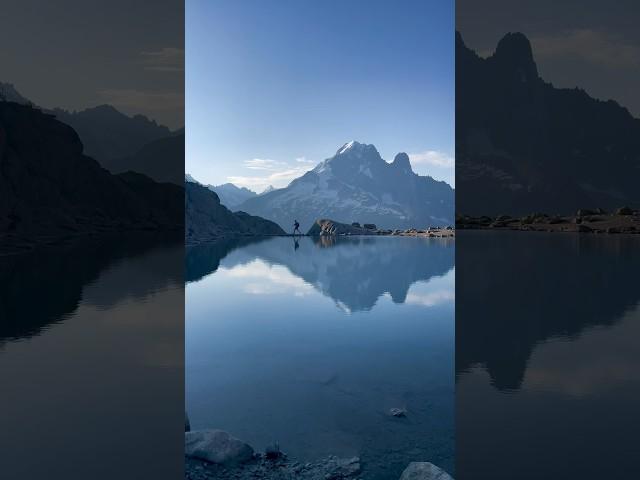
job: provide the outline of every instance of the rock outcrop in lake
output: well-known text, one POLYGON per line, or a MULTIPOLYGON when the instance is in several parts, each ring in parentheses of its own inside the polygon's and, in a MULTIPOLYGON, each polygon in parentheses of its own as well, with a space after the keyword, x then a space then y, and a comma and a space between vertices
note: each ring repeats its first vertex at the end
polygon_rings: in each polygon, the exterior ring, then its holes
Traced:
POLYGON ((640 160, 640 121, 615 102, 594 99, 581 89, 556 88, 540 78, 529 41, 522 33, 509 33, 502 38, 491 56, 483 59, 466 46, 459 32, 456 37, 456 212, 470 215, 493 215, 506 214, 519 216, 538 211, 554 214, 567 214, 581 208, 598 208, 613 209, 623 204, 640 209, 640 190, 637 186, 640 160))
POLYGON ((274 235, 281 235, 286 234, 277 224, 268 220, 242 212, 232 212, 221 204, 218 195, 206 187, 196 183, 187 181, 185 185, 185 239, 188 244, 193 244, 211 241, 226 237, 243 236, 274 235))
POLYGON ((237 207, 241 210, 270 219, 287 228, 297 218, 303 230, 308 229, 317 218, 331 218, 338 222, 349 224, 355 221, 384 225, 388 228, 410 228, 416 225, 451 225, 454 219, 454 190, 446 183, 427 176, 420 176, 413 172, 407 154, 399 153, 391 164, 385 161, 374 146, 351 141, 339 148, 334 156, 321 162, 312 170, 294 180, 286 187, 267 192, 245 201, 237 207))
POLYGON ((83 154, 83 145, 75 131, 52 116, 32 107, 10 102, 0 102, 0 219, 0 244, 28 246, 64 236, 110 231, 145 230, 179 230, 183 228, 184 214, 182 209, 184 190, 181 186, 156 183, 142 175, 112 175, 91 158, 83 154))

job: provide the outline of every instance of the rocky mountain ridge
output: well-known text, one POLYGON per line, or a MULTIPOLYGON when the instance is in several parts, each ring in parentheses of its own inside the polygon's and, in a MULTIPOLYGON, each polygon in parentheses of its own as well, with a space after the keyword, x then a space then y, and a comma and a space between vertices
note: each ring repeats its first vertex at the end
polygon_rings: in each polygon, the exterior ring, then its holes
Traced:
POLYGON ((237 208, 273 220, 287 230, 296 218, 304 231, 318 218, 330 218, 343 223, 358 221, 383 225, 387 228, 407 228, 419 226, 452 224, 454 217, 454 191, 447 183, 414 174, 407 153, 399 153, 391 164, 382 159, 375 146, 351 141, 340 147, 334 156, 319 163, 316 167, 290 183, 287 187, 271 191, 245 201, 237 208))

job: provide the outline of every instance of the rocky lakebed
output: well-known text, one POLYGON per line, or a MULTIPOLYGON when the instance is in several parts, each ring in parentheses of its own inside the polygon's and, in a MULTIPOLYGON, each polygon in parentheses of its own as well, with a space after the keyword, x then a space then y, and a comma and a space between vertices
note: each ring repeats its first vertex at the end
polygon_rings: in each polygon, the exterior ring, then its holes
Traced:
MULTIPOLYGON (((219 429, 191 431, 188 419, 185 423, 185 480, 229 479, 302 480, 367 480, 367 465, 362 463, 359 457, 343 458, 331 456, 312 462, 300 462, 288 457, 276 444, 267 447, 264 452, 255 452, 251 446, 219 429)), ((451 476, 435 465, 428 462, 411 462, 400 476, 400 480, 452 480, 451 476)))

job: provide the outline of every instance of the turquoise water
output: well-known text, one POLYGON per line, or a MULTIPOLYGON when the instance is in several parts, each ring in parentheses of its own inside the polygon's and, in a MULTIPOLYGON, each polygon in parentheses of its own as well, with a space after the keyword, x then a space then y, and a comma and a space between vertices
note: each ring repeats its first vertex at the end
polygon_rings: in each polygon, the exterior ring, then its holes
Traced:
POLYGON ((258 450, 277 440, 284 452, 300 460, 309 461, 328 455, 361 456, 366 478, 396 478, 410 461, 431 461, 453 472, 454 400, 454 242, 434 239, 362 237, 322 241, 305 237, 296 242, 291 238, 273 238, 256 241, 228 242, 187 249, 185 353, 186 359, 186 401, 193 428, 221 428, 252 444, 258 450), (391 407, 407 408, 407 418, 394 418, 387 413, 391 407))

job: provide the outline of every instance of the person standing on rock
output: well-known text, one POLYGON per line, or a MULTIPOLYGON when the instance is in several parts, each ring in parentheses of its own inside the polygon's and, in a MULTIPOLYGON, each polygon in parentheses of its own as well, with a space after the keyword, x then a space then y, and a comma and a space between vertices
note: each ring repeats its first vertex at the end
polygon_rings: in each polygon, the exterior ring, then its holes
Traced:
POLYGON ((293 235, 295 235, 297 231, 299 235, 302 235, 301 231, 299 229, 300 224, 299 224, 297 220, 294 220, 294 225, 293 223, 294 228, 293 235))

